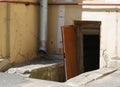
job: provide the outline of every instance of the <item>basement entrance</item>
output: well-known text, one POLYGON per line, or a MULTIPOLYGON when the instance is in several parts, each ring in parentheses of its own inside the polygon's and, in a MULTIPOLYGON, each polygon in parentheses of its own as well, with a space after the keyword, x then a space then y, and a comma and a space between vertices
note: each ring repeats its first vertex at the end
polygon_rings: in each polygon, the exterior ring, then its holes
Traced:
POLYGON ((83 35, 83 57, 84 55, 83 60, 84 64, 83 62, 84 66, 84 72, 95 70, 99 68, 99 54, 100 44, 99 35, 83 35))
POLYGON ((74 21, 74 25, 63 26, 62 29, 63 40, 65 59, 65 67, 66 79, 69 79, 74 77, 82 73, 89 71, 95 70, 99 68, 99 58, 100 42, 100 28, 101 22, 99 21, 81 21, 78 20, 74 21))

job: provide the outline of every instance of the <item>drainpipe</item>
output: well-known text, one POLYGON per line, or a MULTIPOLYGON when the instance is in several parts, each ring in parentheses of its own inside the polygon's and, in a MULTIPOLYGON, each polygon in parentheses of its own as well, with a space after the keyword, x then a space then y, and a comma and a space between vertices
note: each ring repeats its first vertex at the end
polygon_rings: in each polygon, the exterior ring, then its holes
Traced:
POLYGON ((48 30, 46 29, 48 28, 47 25, 48 14, 47 16, 48 12, 48 0, 40 0, 40 15, 41 13, 40 18, 40 44, 39 51, 41 55, 42 56, 46 55, 47 51, 47 36, 48 30))

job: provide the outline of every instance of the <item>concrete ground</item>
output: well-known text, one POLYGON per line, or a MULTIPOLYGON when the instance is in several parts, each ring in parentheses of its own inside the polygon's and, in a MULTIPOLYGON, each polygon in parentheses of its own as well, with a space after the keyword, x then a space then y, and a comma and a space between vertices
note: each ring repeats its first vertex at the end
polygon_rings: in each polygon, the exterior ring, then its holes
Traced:
POLYGON ((51 81, 47 81, 43 80, 33 79, 27 78, 12 74, 4 73, 0 73, 0 87, 120 87, 120 69, 110 68, 104 68, 102 69, 101 69, 89 72, 84 73, 71 79, 70 79, 67 81, 63 83, 55 82, 51 81))
POLYGON ((119 69, 111 68, 105 68, 101 69, 89 72, 84 73, 71 79, 64 83, 66 84, 73 87, 115 87, 120 87, 120 85, 118 82, 119 80, 120 82, 120 70, 119 69), (118 83, 115 85, 119 85, 119 86, 115 86, 114 82, 115 83, 118 83), (107 83, 110 83, 110 85, 108 86, 107 83), (119 78, 116 78, 117 77, 119 78))
POLYGON ((5 73, 0 73, 0 87, 70 87, 72 86, 68 86, 62 83, 60 83, 49 81, 40 80, 36 79, 32 79, 23 77, 16 75, 5 73))

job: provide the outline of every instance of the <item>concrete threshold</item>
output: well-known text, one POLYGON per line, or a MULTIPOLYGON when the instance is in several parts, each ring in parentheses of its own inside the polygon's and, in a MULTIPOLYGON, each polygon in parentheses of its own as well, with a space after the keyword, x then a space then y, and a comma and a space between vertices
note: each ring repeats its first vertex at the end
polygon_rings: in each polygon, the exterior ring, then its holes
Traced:
POLYGON ((35 61, 29 64, 27 64, 11 68, 5 72, 7 73, 20 75, 20 76, 33 78, 46 80, 57 81, 61 82, 65 81, 65 75, 64 64, 64 60, 62 59, 46 59, 39 61, 35 61))

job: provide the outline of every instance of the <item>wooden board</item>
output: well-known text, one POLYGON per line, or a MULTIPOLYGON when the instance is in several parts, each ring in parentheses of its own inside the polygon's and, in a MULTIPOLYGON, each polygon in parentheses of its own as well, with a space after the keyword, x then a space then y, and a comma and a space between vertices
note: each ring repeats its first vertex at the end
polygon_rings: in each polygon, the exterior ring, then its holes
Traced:
POLYGON ((66 62, 65 60, 66 70, 66 79, 69 79, 78 75, 78 70, 79 72, 78 68, 77 59, 77 29, 72 26, 64 26, 62 27, 63 41, 64 50, 65 56, 65 58, 66 62))

